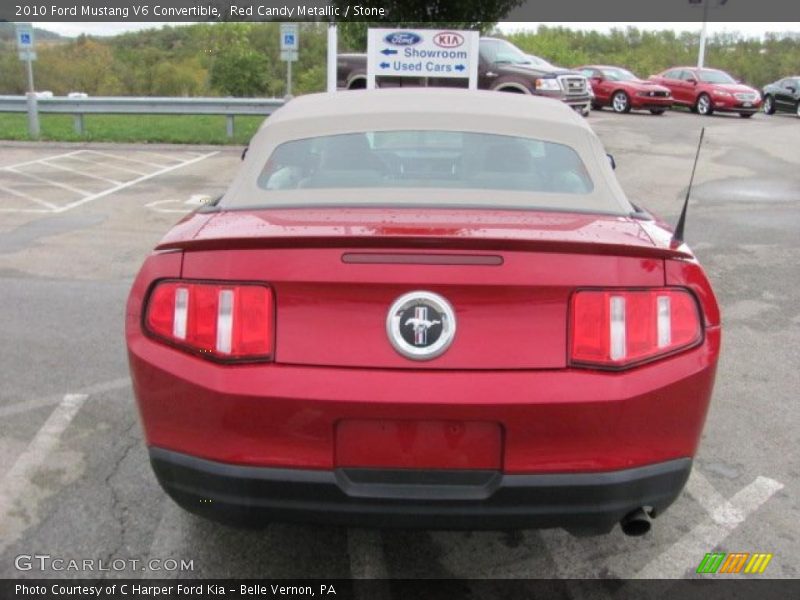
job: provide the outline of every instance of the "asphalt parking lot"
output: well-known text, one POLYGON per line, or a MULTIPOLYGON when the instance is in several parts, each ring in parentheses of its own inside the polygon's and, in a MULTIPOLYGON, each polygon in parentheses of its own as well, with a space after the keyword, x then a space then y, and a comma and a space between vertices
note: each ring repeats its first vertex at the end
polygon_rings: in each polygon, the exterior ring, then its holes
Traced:
POLYGON ((275 524, 262 531, 242 531, 207 522, 178 510, 162 492, 151 473, 128 378, 123 336, 124 301, 133 278, 145 255, 179 216, 224 189, 239 165, 241 148, 0 143, 0 429, 0 577, 87 577, 87 572, 18 571, 15 557, 36 554, 79 560, 192 560, 194 570, 142 571, 141 564, 95 574, 104 577, 268 577, 529 578, 690 578, 707 551, 773 553, 766 573, 749 577, 800 577, 800 433, 798 401, 800 349, 800 120, 790 116, 700 117, 686 113, 617 115, 605 110, 588 118, 616 159, 618 177, 630 198, 674 223, 682 203, 701 126, 707 128, 685 235, 708 271, 723 307, 724 340, 715 393, 695 470, 683 495, 644 538, 626 538, 618 528, 605 538, 574 538, 560 530, 499 532, 378 531, 275 524))

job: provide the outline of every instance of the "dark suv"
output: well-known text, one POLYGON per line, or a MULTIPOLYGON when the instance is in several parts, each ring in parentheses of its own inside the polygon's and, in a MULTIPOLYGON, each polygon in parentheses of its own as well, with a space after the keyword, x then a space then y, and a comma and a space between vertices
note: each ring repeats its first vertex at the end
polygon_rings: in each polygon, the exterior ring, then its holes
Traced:
MULTIPOLYGON (((557 68, 542 61, 537 62, 508 41, 497 38, 481 38, 480 43, 478 74, 478 87, 482 89, 550 97, 563 101, 585 116, 590 112, 591 101, 590 88, 586 77, 579 72, 557 68)), ((357 89, 366 87, 366 73, 367 59, 366 54, 341 54, 338 59, 337 82, 338 89, 357 89)), ((402 77, 380 76, 376 79, 378 87, 417 87, 426 85, 425 78, 421 77, 402 77)), ((427 85, 447 87, 464 86, 464 80, 430 77, 427 85)))

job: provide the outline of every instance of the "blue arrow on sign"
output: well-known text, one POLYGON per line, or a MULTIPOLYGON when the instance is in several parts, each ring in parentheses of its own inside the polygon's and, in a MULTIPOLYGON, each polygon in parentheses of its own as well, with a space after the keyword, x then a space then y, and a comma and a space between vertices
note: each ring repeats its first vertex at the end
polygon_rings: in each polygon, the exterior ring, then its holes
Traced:
POLYGON ((381 62, 379 66, 384 69, 388 68, 390 67, 390 63, 385 62, 381 62))
POLYGON ((466 67, 463 65, 459 64, 454 67, 457 71, 464 71, 466 67))
POLYGON ((386 48, 381 51, 382 54, 386 56, 397 54, 397 50, 390 49, 386 48))

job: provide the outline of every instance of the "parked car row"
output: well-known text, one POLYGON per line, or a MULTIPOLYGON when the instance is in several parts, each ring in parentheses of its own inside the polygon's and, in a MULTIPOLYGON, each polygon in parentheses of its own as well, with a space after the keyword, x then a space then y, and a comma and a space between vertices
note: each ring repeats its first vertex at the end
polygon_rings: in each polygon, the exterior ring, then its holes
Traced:
POLYGON ((701 115, 708 115, 718 112, 738 113, 742 118, 749 118, 762 107, 764 114, 772 115, 777 112, 793 113, 800 117, 800 76, 789 76, 765 86, 761 92, 736 80, 727 73, 717 69, 690 67, 674 67, 644 81, 624 68, 613 66, 589 65, 577 69, 589 79, 595 97, 591 106, 597 110, 609 105, 617 113, 626 113, 632 110, 648 110, 657 116, 673 105, 683 106, 701 115))
POLYGON ((758 111, 762 101, 762 95, 758 90, 737 81, 726 72, 715 69, 692 67, 674 67, 643 81, 627 70, 619 67, 590 65, 579 69, 592 83, 596 97, 593 107, 598 109, 609 105, 615 112, 625 113, 635 109, 646 109, 655 114, 663 114, 667 108, 675 105, 686 107, 701 115, 711 115, 714 111, 737 113, 744 118, 748 118, 758 111))
MULTIPOLYGON (((563 101, 583 115, 588 116, 590 107, 597 110, 610 106, 616 113, 627 113, 633 110, 647 110, 657 116, 674 106, 683 106, 700 115, 710 115, 716 112, 738 113, 742 118, 750 118, 763 106, 764 113, 793 112, 800 116, 800 77, 788 77, 765 87, 763 92, 740 82, 722 70, 696 67, 674 67, 643 80, 624 67, 608 65, 588 65, 572 69, 561 68, 538 56, 527 54, 506 40, 487 37, 479 41, 478 87, 487 90, 544 96, 563 101)), ((340 89, 358 89, 366 87, 366 54, 343 54, 338 57, 337 84, 340 89)), ((453 80, 421 77, 383 77, 378 78, 378 87, 453 86, 453 80)))

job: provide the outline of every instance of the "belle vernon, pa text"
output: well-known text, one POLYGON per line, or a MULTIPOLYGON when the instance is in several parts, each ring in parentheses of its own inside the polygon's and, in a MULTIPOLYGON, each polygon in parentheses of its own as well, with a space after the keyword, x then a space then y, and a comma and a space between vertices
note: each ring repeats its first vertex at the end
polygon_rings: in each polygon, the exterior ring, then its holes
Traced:
POLYGON ((266 585, 240 585, 233 587, 216 584, 205 584, 189 585, 181 584, 164 586, 126 583, 125 584, 87 585, 69 585, 65 584, 37 585, 15 584, 15 596, 39 596, 49 594, 56 596, 92 596, 100 598, 103 594, 107 595, 167 597, 181 596, 198 598, 219 597, 238 592, 240 596, 263 596, 271 593, 272 596, 318 596, 327 597, 336 595, 335 587, 330 584, 321 584, 317 587, 309 585, 299 586, 289 586, 276 584, 266 585))
POLYGON ((243 6, 231 5, 222 10, 214 5, 199 5, 188 7, 174 7, 159 5, 142 4, 122 7, 77 5, 71 6, 17 6, 17 16, 56 17, 82 16, 87 17, 113 17, 121 19, 155 16, 159 17, 220 19, 224 17, 264 17, 286 19, 333 17, 347 18, 353 16, 385 17, 385 9, 358 5, 341 7, 331 6, 315 6, 297 5, 269 6, 250 4, 243 6))

